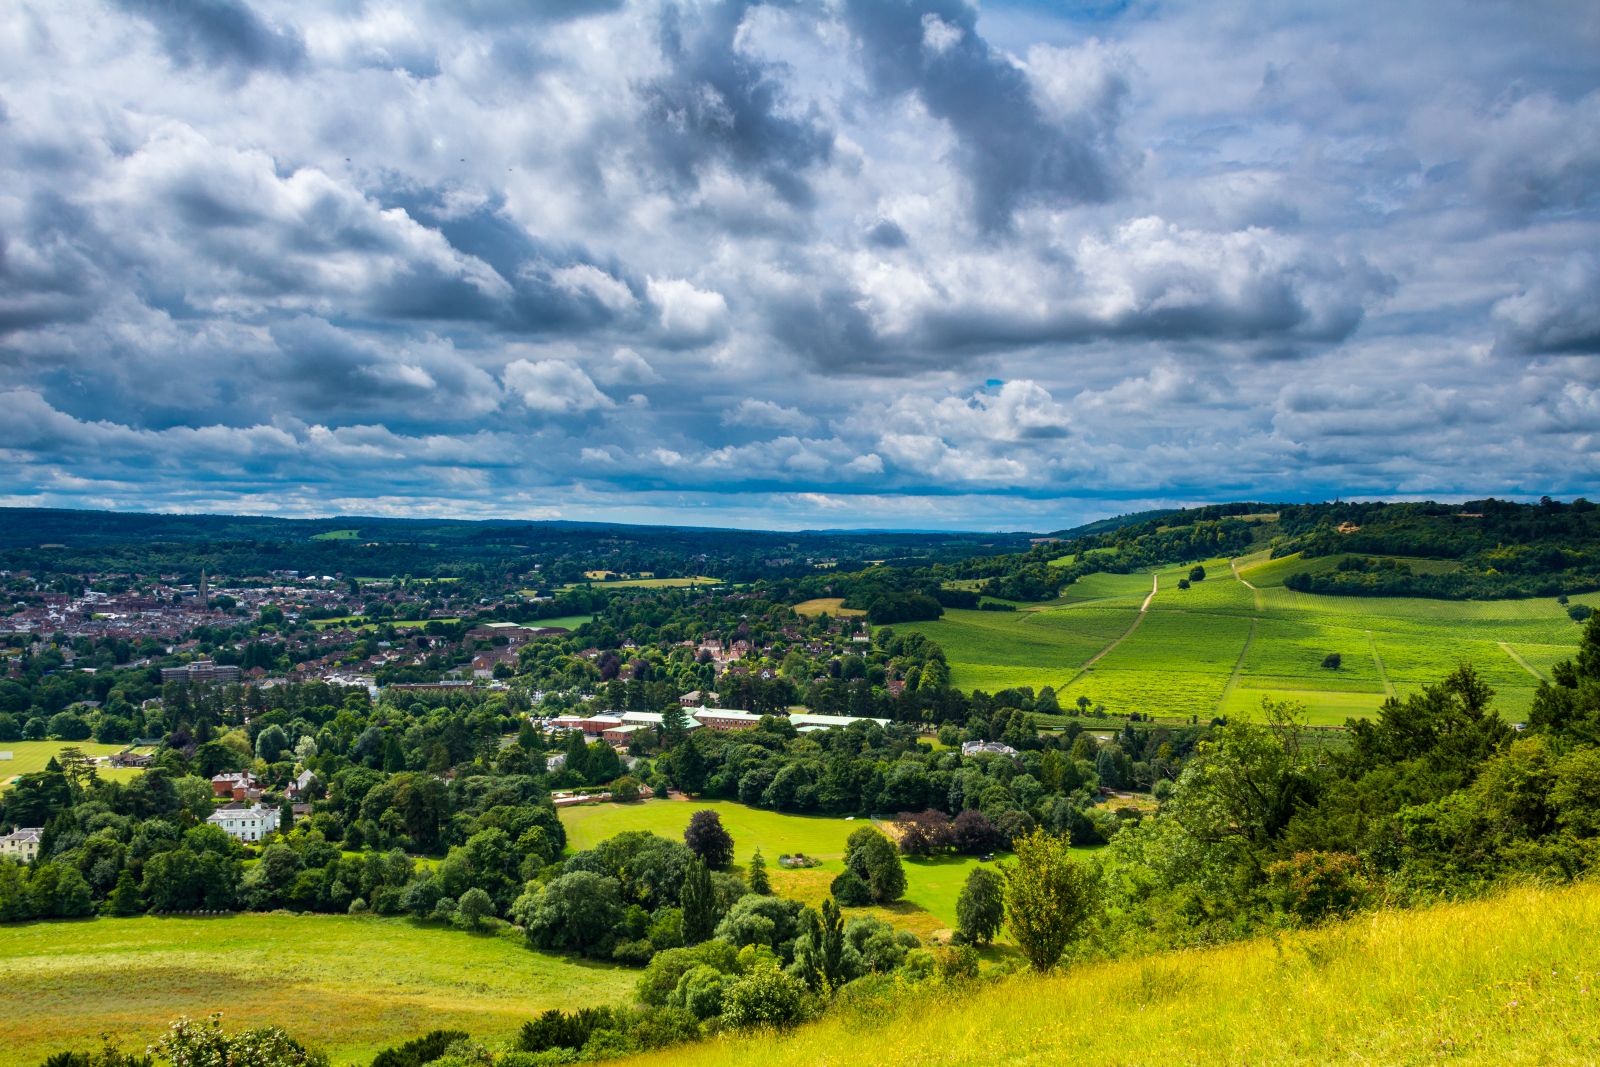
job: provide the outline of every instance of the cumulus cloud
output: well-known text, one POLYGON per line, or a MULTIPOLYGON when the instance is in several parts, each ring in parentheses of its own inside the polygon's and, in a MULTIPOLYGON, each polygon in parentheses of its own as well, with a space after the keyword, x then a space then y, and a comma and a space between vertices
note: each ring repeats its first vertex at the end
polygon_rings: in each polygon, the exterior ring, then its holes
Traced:
POLYGON ((1568 8, 1406 6, 1375 21, 1340 6, 1098 9, 940 0, 428 0, 320 5, 291 0, 20 0, 15 33, 0 36, 0 500, 143 508, 537 514, 806 525, 824 499, 842 523, 1053 527, 1136 506, 1226 497, 1593 491, 1595 436, 1600 291, 1600 25, 1568 8))
POLYGON ((749 398, 745 398, 734 408, 723 413, 721 420, 724 425, 786 430, 795 433, 805 432, 814 426, 816 420, 798 409, 783 406, 772 401, 749 398))
POLYGON ((611 407, 613 403, 581 368, 561 360, 532 361, 520 359, 508 364, 504 374, 506 389, 518 395, 527 409, 548 414, 580 414, 611 407))
POLYGON ((241 0, 116 0, 124 10, 147 19, 159 34, 163 48, 174 63, 180 66, 200 65, 222 68, 273 68, 290 72, 306 58, 303 40, 294 29, 272 26, 241 0))
POLYGON ((647 285, 648 296, 658 309, 662 339, 669 345, 704 345, 719 338, 725 333, 728 310, 725 298, 718 292, 699 289, 687 280, 649 278, 647 285))

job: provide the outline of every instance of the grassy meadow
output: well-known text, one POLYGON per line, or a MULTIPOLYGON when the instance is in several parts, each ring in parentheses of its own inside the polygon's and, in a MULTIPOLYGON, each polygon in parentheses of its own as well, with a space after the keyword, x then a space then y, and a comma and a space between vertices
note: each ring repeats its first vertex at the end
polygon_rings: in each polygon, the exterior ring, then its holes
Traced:
MULTIPOLYGON (((1497 706, 1509 720, 1525 718, 1538 683, 1575 650, 1579 629, 1554 598, 1493 601, 1445 601, 1410 598, 1335 597, 1294 592, 1282 584, 1291 573, 1336 567, 1339 557, 1302 561, 1297 555, 1274 561, 1259 554, 1203 561, 1208 578, 1180 590, 1190 563, 1127 575, 1093 574, 1074 582, 1056 601, 1011 612, 949 611, 938 621, 904 625, 937 640, 945 650, 956 686, 993 692, 1010 686, 1054 687, 1064 709, 1084 697, 1115 715, 1135 711, 1168 720, 1259 715, 1262 697, 1303 702, 1315 725, 1340 725, 1349 717, 1371 715, 1389 695, 1404 695, 1440 678, 1461 662, 1470 662, 1497 692, 1497 706), (1322 667, 1326 655, 1339 653, 1338 668, 1322 667), (1140 612, 1154 580, 1158 591, 1140 612)), ((1416 570, 1449 570, 1453 561, 1405 559, 1416 570)))
MULTIPOLYGON (((563 809, 560 814, 568 833, 570 849, 589 849, 606 838, 625 831, 643 830, 679 840, 693 812, 703 809, 716 810, 735 843, 735 866, 742 873, 757 846, 762 849, 774 890, 780 895, 818 906, 827 895, 830 883, 842 871, 845 842, 850 833, 864 825, 872 825, 866 820, 794 815, 763 810, 732 802, 665 800, 622 805, 604 804, 563 809), (785 870, 778 866, 778 855, 799 852, 823 861, 819 867, 785 870)), ((969 871, 980 862, 972 858, 946 857, 935 859, 905 859, 908 890, 903 900, 888 908, 849 908, 846 913, 875 915, 925 938, 955 927, 956 902, 969 871)))
POLYGON ((1480 901, 1416 911, 1385 911, 1319 929, 1219 947, 1079 967, 1045 979, 1019 975, 993 984, 908 994, 891 1008, 875 1002, 869 1012, 842 1011, 790 1033, 724 1039, 623 1061, 636 1067, 724 1067, 760 1062, 766 1067, 873 1067, 886 1062, 920 1065, 1170 1064, 1349 1065, 1446 1063, 1484 1066, 1508 1064, 1581 1065, 1600 1061, 1600 886, 1582 885, 1553 891, 1519 890, 1480 901))
POLYGON ((0 1043, 0 1067, 36 1064, 61 1047, 96 1048, 103 1032, 125 1047, 141 1046, 181 1014, 197 1018, 220 1010, 229 1029, 274 1023, 330 1053, 334 1064, 367 1064, 379 1049, 436 1028, 462 1028, 481 1040, 506 1041, 532 1016, 551 1007, 570 1008, 629 999, 638 974, 634 971, 534 953, 518 937, 417 926, 400 919, 276 913, 207 918, 102 919, 7 926, 0 940, 0 989, 5 989, 5 1041, 0 1043))

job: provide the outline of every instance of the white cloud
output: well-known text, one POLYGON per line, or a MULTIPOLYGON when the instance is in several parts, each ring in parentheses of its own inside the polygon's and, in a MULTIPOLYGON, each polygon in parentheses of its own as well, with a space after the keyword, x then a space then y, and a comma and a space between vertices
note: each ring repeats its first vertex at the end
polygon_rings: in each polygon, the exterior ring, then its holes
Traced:
POLYGON ((579 414, 612 407, 613 403, 581 368, 561 360, 533 360, 519 359, 508 365, 504 373, 506 389, 518 395, 527 409, 550 414, 579 414))
POLYGON ((718 292, 700 289, 684 279, 658 279, 652 276, 647 283, 647 293, 659 312, 662 336, 667 343, 675 345, 703 345, 720 338, 727 329, 728 308, 725 298, 718 292))

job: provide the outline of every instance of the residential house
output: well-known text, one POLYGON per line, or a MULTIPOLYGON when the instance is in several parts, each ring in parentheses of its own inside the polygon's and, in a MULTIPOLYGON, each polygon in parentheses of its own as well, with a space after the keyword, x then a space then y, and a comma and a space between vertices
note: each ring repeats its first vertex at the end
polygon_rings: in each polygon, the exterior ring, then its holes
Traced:
POLYGON ((210 780, 214 796, 218 798, 230 798, 236 801, 255 799, 260 796, 261 790, 259 781, 248 771, 220 773, 210 780))
POLYGON ((242 842, 259 842, 276 830, 279 811, 274 807, 255 804, 247 808, 223 808, 213 813, 208 819, 208 823, 218 826, 234 838, 242 842))
POLYGON ((37 857, 44 828, 29 828, 25 827, 16 829, 11 833, 0 837, 0 855, 26 863, 31 862, 37 857))

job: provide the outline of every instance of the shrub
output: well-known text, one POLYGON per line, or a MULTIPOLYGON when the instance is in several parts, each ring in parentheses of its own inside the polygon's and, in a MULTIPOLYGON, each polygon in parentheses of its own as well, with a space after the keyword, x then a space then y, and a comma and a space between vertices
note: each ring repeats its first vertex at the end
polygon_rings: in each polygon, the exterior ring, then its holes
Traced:
POLYGON ((845 906, 864 906, 872 904, 872 894, 867 882, 852 870, 847 869, 834 879, 830 886, 830 893, 837 902, 845 906))
POLYGON ((1334 652, 1326 655, 1322 661, 1321 666, 1326 669, 1335 670, 1339 669, 1342 664, 1342 657, 1340 653, 1334 652))
POLYGON ((757 968, 730 984, 723 996, 723 1021, 728 1027, 736 1029, 765 1028, 787 1028, 804 1020, 809 1012, 809 1000, 803 982, 770 965, 757 968))

